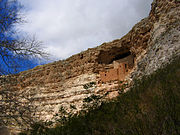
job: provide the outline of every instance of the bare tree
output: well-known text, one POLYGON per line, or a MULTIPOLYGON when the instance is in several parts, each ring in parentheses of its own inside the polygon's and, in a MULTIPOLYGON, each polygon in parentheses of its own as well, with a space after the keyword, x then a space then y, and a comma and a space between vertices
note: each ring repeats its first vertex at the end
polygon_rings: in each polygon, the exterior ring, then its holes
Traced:
POLYGON ((18 2, 17 0, 0 0, 0 126, 9 126, 14 127, 18 126, 23 128, 27 127, 33 123, 32 113, 36 109, 33 105, 33 100, 31 91, 19 91, 16 87, 18 83, 14 75, 4 76, 3 75, 12 73, 22 66, 26 61, 31 60, 35 58, 42 58, 47 57, 47 53, 45 53, 42 47, 42 42, 39 42, 35 37, 31 38, 27 37, 26 38, 17 36, 18 34, 14 26, 18 24, 23 22, 23 17, 20 15, 22 6, 18 2))
POLYGON ((47 53, 44 52, 41 45, 42 45, 42 43, 36 40, 34 36, 32 39, 28 38, 27 40, 26 38, 19 40, 13 40, 10 45, 8 42, 1 44, 0 45, 0 54, 1 62, 4 64, 1 64, 0 68, 0 72, 1 76, 3 74, 13 73, 10 71, 15 71, 23 66, 24 66, 24 62, 29 61, 27 60, 35 59, 44 58, 48 56, 47 53))
POLYGON ((31 37, 25 37, 27 38, 16 36, 19 34, 15 31, 17 31, 14 26, 20 23, 24 22, 21 14, 21 10, 22 6, 19 4, 17 0, 0 0, 0 63, 0 75, 11 73, 12 70, 16 70, 22 66, 22 61, 29 60, 33 58, 41 58, 47 56, 47 53, 45 53, 43 48, 42 47, 42 42, 39 42, 35 37, 29 38, 31 37))
POLYGON ((24 91, 22 90, 18 90, 16 86, 17 86, 18 83, 16 77, 12 76, 5 76, 7 77, 1 76, 0 79, 1 86, 0 89, 0 127, 9 126, 7 127, 11 129, 16 128, 20 130, 28 129, 35 121, 35 117, 33 116, 34 112, 35 114, 36 108, 33 104, 34 100, 33 96, 35 93, 35 91, 28 90, 24 91))

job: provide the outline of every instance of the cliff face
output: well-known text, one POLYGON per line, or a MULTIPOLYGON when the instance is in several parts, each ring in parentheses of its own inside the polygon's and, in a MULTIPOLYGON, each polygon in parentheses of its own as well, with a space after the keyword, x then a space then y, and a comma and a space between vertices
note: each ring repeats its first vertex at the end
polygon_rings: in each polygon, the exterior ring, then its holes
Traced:
POLYGON ((146 75, 150 74, 155 71, 159 68, 168 63, 172 61, 172 57, 176 57, 180 55, 180 12, 179 8, 180 2, 178 1, 172 1, 165 0, 167 1, 159 0, 152 2, 152 9, 150 13, 150 16, 154 23, 153 24, 153 28, 151 32, 151 36, 149 41, 148 42, 148 46, 144 54, 137 62, 137 66, 133 74, 133 78, 143 76, 141 75, 146 75))
POLYGON ((8 85, 18 93, 24 91, 33 99, 33 106, 36 106, 36 111, 32 115, 39 120, 52 120, 53 116, 58 112, 60 107, 64 106, 69 109, 70 104, 76 105, 77 111, 81 109, 84 99, 94 94, 102 96, 106 99, 115 97, 118 95, 119 81, 114 81, 102 83, 99 72, 105 70, 105 67, 110 65, 115 61, 130 55, 134 55, 134 64, 133 69, 130 70, 126 76, 123 83, 131 84, 133 79, 142 77, 144 75, 150 74, 165 64, 171 61, 172 57, 179 56, 180 52, 180 2, 177 0, 154 0, 152 4, 152 8, 148 17, 142 20, 132 28, 132 29, 128 34, 121 38, 108 43, 104 43, 96 48, 91 48, 86 51, 80 53, 72 56, 68 59, 36 67, 30 70, 22 72, 16 75, 1 77, 1 90, 8 85), (7 82, 8 78, 16 79, 13 84, 11 81, 7 82))

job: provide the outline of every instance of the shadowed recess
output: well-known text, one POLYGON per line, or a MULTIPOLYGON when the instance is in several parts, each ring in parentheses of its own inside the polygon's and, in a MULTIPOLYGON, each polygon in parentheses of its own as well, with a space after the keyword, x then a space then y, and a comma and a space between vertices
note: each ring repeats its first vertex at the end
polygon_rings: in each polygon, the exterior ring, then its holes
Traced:
POLYGON ((114 60, 118 60, 126 57, 130 55, 131 55, 131 53, 129 49, 127 48, 122 47, 124 48, 122 48, 114 47, 112 48, 110 49, 112 50, 103 51, 105 50, 100 51, 100 53, 98 57, 97 62, 100 64, 109 64, 113 62, 114 60))

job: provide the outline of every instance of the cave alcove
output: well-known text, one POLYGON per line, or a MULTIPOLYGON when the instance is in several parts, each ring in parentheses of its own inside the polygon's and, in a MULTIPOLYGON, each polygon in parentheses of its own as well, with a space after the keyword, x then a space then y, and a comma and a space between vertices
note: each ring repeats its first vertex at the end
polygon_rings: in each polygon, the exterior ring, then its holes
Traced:
POLYGON ((98 64, 110 64, 114 61, 125 58, 126 57, 130 55, 132 55, 129 49, 130 48, 122 48, 115 47, 111 48, 112 49, 106 51, 102 50, 100 52, 97 60, 98 64))

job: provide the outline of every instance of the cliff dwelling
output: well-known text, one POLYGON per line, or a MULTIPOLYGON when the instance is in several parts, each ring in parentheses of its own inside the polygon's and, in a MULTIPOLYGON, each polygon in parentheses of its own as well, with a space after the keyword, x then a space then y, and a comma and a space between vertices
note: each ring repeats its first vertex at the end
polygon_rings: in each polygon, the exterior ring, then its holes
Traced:
POLYGON ((120 81, 124 81, 125 78, 129 72, 130 72, 134 65, 134 57, 128 50, 126 53, 118 54, 120 55, 111 56, 112 59, 111 60, 109 59, 107 58, 106 60, 108 59, 108 63, 107 61, 104 60, 103 62, 106 63, 102 71, 99 72, 101 81, 105 83, 106 82, 118 80, 120 81))

